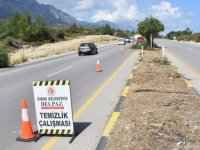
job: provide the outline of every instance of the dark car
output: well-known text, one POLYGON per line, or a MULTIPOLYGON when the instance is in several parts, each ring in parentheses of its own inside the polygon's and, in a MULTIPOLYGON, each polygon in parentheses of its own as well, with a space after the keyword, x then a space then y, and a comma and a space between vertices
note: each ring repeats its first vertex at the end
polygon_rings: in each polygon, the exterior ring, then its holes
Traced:
POLYGON ((98 50, 97 46, 93 43, 81 43, 78 50, 78 54, 79 56, 83 54, 98 54, 98 50))

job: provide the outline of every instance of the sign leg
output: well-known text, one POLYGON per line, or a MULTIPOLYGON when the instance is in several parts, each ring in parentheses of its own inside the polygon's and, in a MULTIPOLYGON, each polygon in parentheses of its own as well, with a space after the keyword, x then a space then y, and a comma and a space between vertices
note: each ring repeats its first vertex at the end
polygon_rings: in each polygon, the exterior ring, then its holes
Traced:
POLYGON ((74 140, 78 134, 74 131, 74 135, 73 133, 71 140, 69 142, 70 145, 74 140))

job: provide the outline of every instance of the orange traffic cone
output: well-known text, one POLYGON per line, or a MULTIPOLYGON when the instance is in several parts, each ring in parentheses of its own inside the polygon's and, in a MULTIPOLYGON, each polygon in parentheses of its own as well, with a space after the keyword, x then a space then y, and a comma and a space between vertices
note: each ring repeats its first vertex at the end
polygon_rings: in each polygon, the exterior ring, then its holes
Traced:
POLYGON ((120 54, 124 54, 124 49, 122 47, 120 50, 120 54))
POLYGON ((28 116, 28 112, 26 100, 22 100, 21 106, 22 108, 22 123, 21 136, 16 139, 18 141, 28 142, 33 141, 35 140, 36 136, 32 129, 32 126, 28 116))
POLYGON ((96 68, 96 72, 102 72, 101 66, 99 60, 97 60, 96 68))

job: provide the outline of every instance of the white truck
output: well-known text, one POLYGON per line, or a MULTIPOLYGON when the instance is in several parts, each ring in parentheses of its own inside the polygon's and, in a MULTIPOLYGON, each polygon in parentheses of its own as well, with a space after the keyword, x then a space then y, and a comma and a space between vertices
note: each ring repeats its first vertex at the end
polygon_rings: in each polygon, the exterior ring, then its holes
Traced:
POLYGON ((119 38, 118 41, 118 45, 125 45, 126 43, 124 38, 119 38))

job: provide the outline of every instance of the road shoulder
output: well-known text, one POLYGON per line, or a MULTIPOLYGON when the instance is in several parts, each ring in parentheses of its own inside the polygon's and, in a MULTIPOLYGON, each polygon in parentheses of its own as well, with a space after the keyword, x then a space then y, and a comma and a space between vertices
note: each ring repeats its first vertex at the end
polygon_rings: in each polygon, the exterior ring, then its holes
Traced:
MULTIPOLYGON (((74 140, 72 144, 67 144, 68 139, 64 138, 60 138, 51 148, 52 149, 63 149, 63 148, 75 150, 73 149, 79 149, 81 145, 81 149, 85 150, 90 149, 94 149, 96 148, 106 123, 118 102, 119 97, 122 90, 126 84, 129 75, 131 71, 132 66, 136 63, 139 53, 139 51, 134 51, 124 63, 112 74, 108 80, 111 82, 105 81, 99 89, 103 89, 94 100, 91 101, 91 102, 84 111, 81 111, 80 115, 79 116, 79 111, 73 115, 76 119, 75 118, 75 123, 79 125, 77 129, 79 133, 75 140, 74 140), (81 127, 85 126, 85 128, 84 129, 81 127), (106 83, 106 87, 104 84, 106 83)), ((82 110, 83 109, 81 107, 80 110, 82 110)))

